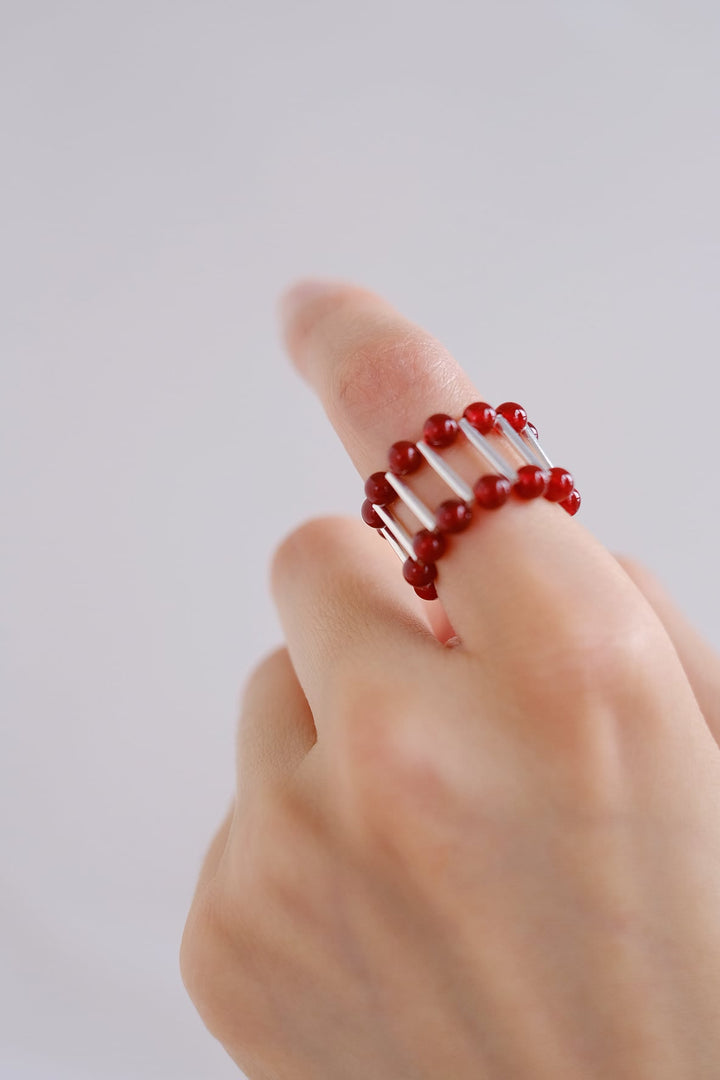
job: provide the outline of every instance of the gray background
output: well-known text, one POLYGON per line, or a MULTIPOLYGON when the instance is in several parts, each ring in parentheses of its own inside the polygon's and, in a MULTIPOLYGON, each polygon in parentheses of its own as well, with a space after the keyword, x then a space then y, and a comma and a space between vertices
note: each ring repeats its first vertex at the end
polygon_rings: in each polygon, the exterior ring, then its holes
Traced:
POLYGON ((298 274, 340 275, 374 287, 450 344, 489 400, 516 398, 527 404, 551 454, 573 468, 584 497, 583 520, 606 544, 649 562, 712 641, 720 645, 716 582, 718 516, 717 425, 720 261, 720 8, 715 0, 416 2, 116 2, 0 2, 3 542, 0 925, 0 1076, 20 1080, 233 1078, 238 1072, 196 1017, 178 978, 177 949, 201 854, 231 799, 235 710, 243 679, 280 634, 265 582, 269 552, 294 522, 317 513, 357 510, 362 488, 316 404, 282 357, 274 314, 277 293, 298 274))

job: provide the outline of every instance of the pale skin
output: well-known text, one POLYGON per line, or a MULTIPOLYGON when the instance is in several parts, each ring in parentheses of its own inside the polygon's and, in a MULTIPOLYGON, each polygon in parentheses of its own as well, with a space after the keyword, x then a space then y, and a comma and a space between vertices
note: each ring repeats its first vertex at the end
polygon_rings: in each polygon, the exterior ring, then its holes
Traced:
MULTIPOLYGON (((577 519, 541 499, 479 514, 439 563, 438 602, 417 600, 388 547, 360 520, 334 518, 306 523, 284 540, 272 559, 272 586, 287 644, 260 663, 246 684, 237 737, 237 795, 205 858, 184 934, 180 970, 204 1023, 251 1080, 710 1080, 720 1075, 720 661, 645 569, 606 550, 577 519)), ((284 296, 284 331, 290 357, 318 395, 362 477, 383 467, 388 446, 398 438, 416 438, 430 412, 460 413, 483 395, 438 342, 373 293, 346 284, 302 283, 284 296)), ((412 484, 429 502, 447 493, 425 472, 412 484)))

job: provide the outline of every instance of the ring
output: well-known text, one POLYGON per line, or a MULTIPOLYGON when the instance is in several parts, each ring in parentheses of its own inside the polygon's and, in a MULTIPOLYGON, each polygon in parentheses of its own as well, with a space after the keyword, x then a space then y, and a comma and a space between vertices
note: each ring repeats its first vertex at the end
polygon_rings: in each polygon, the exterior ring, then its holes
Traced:
POLYGON ((362 520, 380 534, 403 563, 403 576, 421 599, 436 600, 437 561, 448 551, 449 535, 463 531, 470 524, 477 507, 481 512, 500 509, 511 496, 527 501, 540 497, 557 504, 572 516, 577 513, 582 500, 568 469, 554 466, 540 444, 537 429, 528 419, 526 409, 514 402, 506 402, 495 408, 484 402, 473 402, 458 420, 444 413, 435 413, 426 420, 420 441, 401 440, 390 446, 387 471, 373 472, 364 483, 365 498, 361 511, 362 520), (437 452, 453 444, 461 434, 489 468, 471 487, 437 452), (453 497, 444 500, 432 511, 402 479, 416 471, 426 463, 452 491, 453 497), (420 529, 412 536, 389 508, 399 498, 421 525, 420 529), (502 454, 509 443, 525 463, 517 468, 502 454))

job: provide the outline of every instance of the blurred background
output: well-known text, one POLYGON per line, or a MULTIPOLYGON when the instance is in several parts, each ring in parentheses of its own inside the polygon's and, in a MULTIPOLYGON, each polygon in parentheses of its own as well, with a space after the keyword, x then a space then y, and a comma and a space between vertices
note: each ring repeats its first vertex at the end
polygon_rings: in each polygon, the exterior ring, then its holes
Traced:
POLYGON ((584 498, 581 520, 607 544, 649 563, 709 639, 720 646, 717 603, 718 471, 714 460, 720 330, 720 8, 715 0, 475 0, 464 2, 297 0, 0 1, 0 182, 2 526, 2 717, 0 733, 0 1074, 4 1080, 223 1080, 239 1072, 203 1028, 179 980, 177 950, 202 853, 232 798, 235 713, 249 669, 281 638, 267 586, 268 555, 299 519, 327 512, 358 513, 362 486, 316 404, 283 357, 275 319, 276 295, 305 273, 354 279, 381 292, 450 345, 490 402, 517 398, 527 406, 550 454, 572 467, 584 498))

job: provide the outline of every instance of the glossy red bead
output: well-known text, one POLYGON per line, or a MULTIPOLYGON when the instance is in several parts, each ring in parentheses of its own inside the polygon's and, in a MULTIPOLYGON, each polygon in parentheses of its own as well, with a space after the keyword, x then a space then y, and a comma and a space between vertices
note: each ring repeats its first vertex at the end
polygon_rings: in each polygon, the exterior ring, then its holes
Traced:
POLYGON ((414 443, 402 439, 391 446, 389 452, 389 467, 392 472, 400 476, 404 476, 417 470, 423 461, 422 456, 414 443))
POLYGON ((415 587, 423 587, 432 583, 436 577, 437 571, 435 564, 431 563, 426 563, 408 558, 403 565, 403 575, 406 581, 415 587))
POLYGON ((501 507, 507 500, 511 492, 511 484, 505 477, 494 474, 489 474, 480 478, 474 486, 473 490, 477 503, 485 509, 495 509, 501 507))
POLYGON ((429 445, 435 448, 440 448, 448 446, 455 440, 458 432, 457 420, 446 414, 438 413, 431 416, 426 420, 423 430, 423 440, 429 445))
POLYGON ((527 465, 518 469, 518 479, 512 488, 518 496, 527 500, 542 496, 547 488, 548 474, 541 468, 531 465, 527 465))
POLYGON ((539 435, 538 430, 535 425, 528 420, 527 426, 534 436, 536 440, 539 439, 539 435))
POLYGON ((527 414, 525 409, 520 405, 514 402, 505 402, 497 407, 497 414, 503 416, 514 430, 518 432, 523 430, 527 422, 527 414))
POLYGON ((558 467, 554 467, 550 469, 548 485, 545 494, 545 498, 552 502, 559 502, 571 495, 574 488, 574 481, 572 475, 565 469, 558 467))
POLYGON ((444 554, 446 549, 447 543, 444 535, 437 531, 431 531, 426 529, 422 529, 413 537, 413 548, 416 555, 422 562, 434 562, 444 554))
POLYGON ((433 582, 425 586, 415 587, 414 591, 420 598, 428 601, 437 599, 438 594, 433 582))
POLYGON ((377 529, 384 527, 384 523, 373 508, 372 502, 367 498, 362 504, 361 513, 362 518, 365 523, 374 528, 377 529))
POLYGON ((496 410, 491 406, 484 402, 476 402, 469 405, 465 410, 463 414, 464 418, 468 420, 472 427, 482 434, 487 434, 493 429, 496 419, 496 410))
POLYGON ((384 472, 375 472, 369 476, 365 482, 364 489, 367 499, 372 503, 383 506, 387 506, 397 498, 397 494, 385 477, 384 472))
POLYGON ((559 502, 559 504, 566 512, 572 516, 576 514, 580 507, 581 503, 581 497, 579 491, 574 488, 570 495, 565 499, 559 502))
POLYGON ((436 511, 436 524, 438 529, 443 532, 453 533, 462 531, 469 525, 472 518, 472 510, 462 500, 450 499, 440 504, 436 511))

